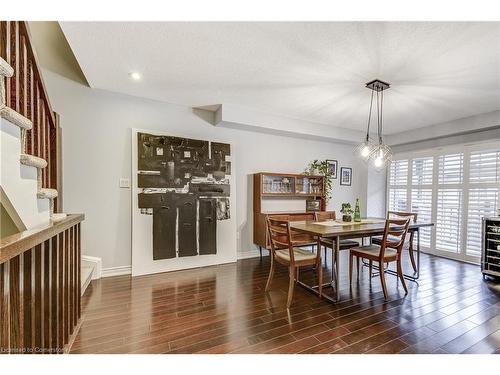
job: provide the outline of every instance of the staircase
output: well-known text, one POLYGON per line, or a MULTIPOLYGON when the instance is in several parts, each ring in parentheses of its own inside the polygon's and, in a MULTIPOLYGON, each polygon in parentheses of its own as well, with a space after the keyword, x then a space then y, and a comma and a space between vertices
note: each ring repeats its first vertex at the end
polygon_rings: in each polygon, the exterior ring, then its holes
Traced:
POLYGON ((31 129, 33 125, 31 121, 6 105, 5 77, 12 77, 15 71, 4 59, 0 58, 0 108, 1 124, 0 141, 2 158, 0 180, 2 202, 20 230, 29 230, 48 223, 49 221, 56 222, 66 218, 66 214, 60 213, 54 213, 54 200, 58 195, 58 190, 42 187, 42 170, 47 167, 47 163, 44 159, 25 153, 26 147, 26 131, 31 129))
MULTIPOLYGON (((54 223, 65 219, 67 215, 63 213, 54 213, 54 200, 58 195, 57 190, 43 187, 42 180, 42 170, 47 167, 47 161, 42 158, 25 153, 26 147, 26 131, 32 129, 33 124, 29 119, 7 106, 5 91, 5 77, 12 77, 14 70, 5 60, 0 57, 0 134, 1 156, 0 190, 2 203, 20 231, 32 229, 45 225, 50 222, 54 223)), ((82 295, 90 284, 94 271, 95 263, 82 260, 80 280, 82 295)))

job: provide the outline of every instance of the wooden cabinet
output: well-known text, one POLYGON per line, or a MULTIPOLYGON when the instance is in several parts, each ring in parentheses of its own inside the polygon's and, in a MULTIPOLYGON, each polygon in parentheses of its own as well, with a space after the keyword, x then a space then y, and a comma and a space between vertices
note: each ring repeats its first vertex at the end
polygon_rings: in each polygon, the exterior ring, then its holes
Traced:
MULTIPOLYGON (((311 200, 318 201, 320 210, 325 210, 324 187, 324 177, 295 174, 275 173, 261 173, 254 174, 253 199, 254 218, 253 223, 254 225, 253 229, 254 243, 260 247, 268 248, 266 226, 266 217, 270 216, 286 220, 293 221, 314 220, 314 211, 308 212, 306 209, 306 201, 311 200), (278 198, 282 200, 292 199, 295 200, 302 198, 304 201, 303 210, 290 210, 266 211, 265 207, 265 199, 278 198)), ((293 236, 295 240, 307 243, 314 242, 306 235, 293 236)))

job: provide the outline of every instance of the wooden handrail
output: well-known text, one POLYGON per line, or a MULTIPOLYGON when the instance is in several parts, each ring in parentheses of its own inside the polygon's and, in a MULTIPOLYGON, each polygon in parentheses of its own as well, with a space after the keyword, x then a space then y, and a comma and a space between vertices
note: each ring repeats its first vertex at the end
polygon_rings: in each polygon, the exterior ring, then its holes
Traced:
POLYGON ((58 222, 49 224, 11 235, 0 240, 0 264, 1 264, 22 253, 25 251, 30 249, 52 237, 81 222, 85 219, 84 214, 70 214, 64 219, 58 222))

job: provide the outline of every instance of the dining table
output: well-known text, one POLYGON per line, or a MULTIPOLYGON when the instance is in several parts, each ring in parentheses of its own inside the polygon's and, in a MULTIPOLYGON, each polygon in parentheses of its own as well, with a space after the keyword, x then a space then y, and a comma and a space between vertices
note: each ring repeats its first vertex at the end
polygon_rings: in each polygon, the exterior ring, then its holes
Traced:
MULTIPOLYGON (((321 251, 321 238, 327 238, 333 240, 334 247, 332 253, 332 269, 330 282, 323 285, 323 287, 330 287, 334 288, 334 296, 323 295, 324 298, 334 303, 340 301, 340 287, 339 283, 340 267, 340 240, 345 239, 350 239, 361 238, 363 242, 367 237, 370 242, 372 237, 384 234, 385 222, 385 218, 362 218, 360 222, 345 222, 341 220, 315 221, 296 221, 290 222, 290 227, 293 231, 308 234, 315 237, 317 241, 317 251, 321 251)), ((420 262, 420 229, 426 227, 431 227, 435 224, 431 222, 413 221, 409 224, 408 232, 416 232, 417 269, 412 275, 408 274, 404 274, 405 279, 416 282, 419 278, 420 262)), ((318 285, 310 286, 302 282, 298 281, 299 285, 312 292, 318 294, 318 285)), ((394 271, 388 269, 378 272, 385 272, 397 275, 394 271)))

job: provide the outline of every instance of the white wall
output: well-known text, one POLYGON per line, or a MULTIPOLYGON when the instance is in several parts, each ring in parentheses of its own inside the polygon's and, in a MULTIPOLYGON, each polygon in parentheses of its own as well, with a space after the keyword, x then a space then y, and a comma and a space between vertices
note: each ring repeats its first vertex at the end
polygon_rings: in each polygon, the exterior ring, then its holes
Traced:
POLYGON ((339 210, 342 201, 354 202, 356 197, 361 197, 362 212, 366 214, 367 180, 366 167, 353 156, 353 146, 293 138, 225 128, 218 128, 208 124, 195 115, 191 108, 128 96, 85 87, 49 71, 44 71, 44 76, 54 110, 60 114, 63 137, 63 176, 64 212, 85 212, 86 219, 82 227, 82 248, 84 254, 102 257, 104 268, 126 266, 131 264, 131 189, 119 189, 119 177, 131 177, 131 128, 155 129, 189 137, 203 139, 216 139, 232 143, 236 167, 237 236, 239 256, 248 256, 250 251, 255 251, 252 236, 252 174, 260 171, 301 172, 310 160, 317 159, 337 159, 340 166, 353 167, 353 183, 351 187, 339 186, 337 179, 334 184, 333 199, 328 208, 339 210))

